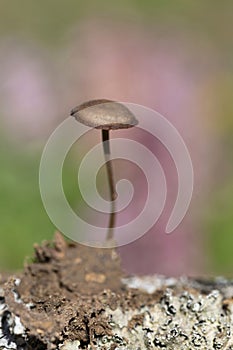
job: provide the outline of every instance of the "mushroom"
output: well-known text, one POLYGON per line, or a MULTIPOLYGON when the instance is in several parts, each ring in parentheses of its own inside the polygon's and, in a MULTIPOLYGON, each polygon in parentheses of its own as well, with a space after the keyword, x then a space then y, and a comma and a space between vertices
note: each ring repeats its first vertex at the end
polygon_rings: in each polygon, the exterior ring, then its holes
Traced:
POLYGON ((75 117, 76 120, 82 123, 87 126, 98 129, 102 129, 102 137, 103 147, 106 164, 107 173, 110 192, 111 206, 111 210, 108 227, 108 232, 106 237, 106 241, 109 241, 113 239, 113 230, 115 226, 115 199, 117 198, 117 194, 115 188, 115 184, 114 180, 112 162, 110 158, 109 130, 123 129, 132 127, 138 124, 137 120, 130 110, 122 104, 117 102, 105 99, 99 99, 97 100, 92 100, 84 103, 72 109, 70 115, 75 117))

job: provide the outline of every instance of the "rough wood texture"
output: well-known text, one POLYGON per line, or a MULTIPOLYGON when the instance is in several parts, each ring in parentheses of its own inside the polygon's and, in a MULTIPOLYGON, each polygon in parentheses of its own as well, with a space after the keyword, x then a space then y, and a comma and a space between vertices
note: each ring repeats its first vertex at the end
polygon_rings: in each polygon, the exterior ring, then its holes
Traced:
POLYGON ((36 246, 35 262, 25 267, 22 275, 0 278, 0 349, 43 350, 59 349, 64 350, 89 349, 120 349, 130 350, 151 349, 187 350, 196 349, 220 349, 233 350, 233 282, 220 278, 211 281, 182 278, 166 278, 162 276, 127 277, 122 274, 120 270, 119 260, 115 251, 110 249, 102 250, 66 243, 58 233, 53 244, 45 243, 41 246, 36 246))

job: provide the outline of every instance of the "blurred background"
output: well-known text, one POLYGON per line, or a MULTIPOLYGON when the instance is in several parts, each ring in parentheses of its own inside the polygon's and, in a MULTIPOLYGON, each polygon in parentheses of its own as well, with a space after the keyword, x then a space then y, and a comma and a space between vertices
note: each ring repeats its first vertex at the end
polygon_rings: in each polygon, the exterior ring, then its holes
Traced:
MULTIPOLYGON (((212 0, 201 1, 167 0, 120 0, 116 2, 101 0, 97 2, 72 0, 61 2, 50 0, 33 1, 29 0, 13 1, 2 0, 0 4, 0 211, 0 270, 20 269, 32 253, 33 243, 52 238, 55 230, 46 213, 41 202, 38 182, 38 171, 41 154, 46 141, 57 125, 68 116, 71 108, 89 99, 104 98, 141 104, 154 109, 165 116, 180 132, 188 147, 193 161, 195 180, 193 198, 189 211, 182 223, 172 235, 165 235, 164 231, 169 212, 173 207, 177 186, 174 164, 158 141, 149 139, 138 131, 134 131, 134 136, 153 150, 163 166, 168 177, 169 188, 167 210, 154 228, 138 241, 119 249, 125 269, 131 273, 164 273, 170 275, 215 275, 222 274, 232 277, 233 259, 232 249, 233 243, 233 94, 233 2, 212 0)), ((64 172, 64 187, 67 198, 76 209, 83 206, 76 182, 74 166, 82 151, 99 141, 99 133, 91 130, 91 141, 84 138, 81 146, 74 148, 66 161, 64 172)), ((140 175, 129 168, 129 172, 136 183, 140 183, 140 175)), ((138 198, 144 197, 139 191, 138 198)))

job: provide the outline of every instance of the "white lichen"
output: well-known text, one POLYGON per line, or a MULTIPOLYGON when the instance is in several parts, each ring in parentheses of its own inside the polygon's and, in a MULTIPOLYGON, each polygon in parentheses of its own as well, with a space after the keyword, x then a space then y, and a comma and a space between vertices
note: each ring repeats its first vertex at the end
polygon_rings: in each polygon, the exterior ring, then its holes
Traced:
POLYGON ((66 341, 64 344, 59 347, 59 350, 76 350, 80 349, 80 343, 79 341, 75 341, 71 342, 70 341, 66 341))

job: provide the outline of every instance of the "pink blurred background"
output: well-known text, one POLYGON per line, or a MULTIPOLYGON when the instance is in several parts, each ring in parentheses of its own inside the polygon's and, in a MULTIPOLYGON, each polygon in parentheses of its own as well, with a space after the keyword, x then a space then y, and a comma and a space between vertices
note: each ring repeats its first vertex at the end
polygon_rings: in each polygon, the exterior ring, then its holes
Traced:
MULTIPOLYGON (((168 153, 160 143, 147 137, 136 130, 131 134, 155 153, 164 168, 168 183, 168 196, 164 213, 158 222, 144 237, 129 245, 119 248, 124 268, 131 273, 161 273, 169 275, 198 275, 208 273, 214 273, 210 247, 211 236, 206 226, 210 196, 217 183, 223 181, 221 175, 215 173, 216 167, 225 151, 221 138, 227 128, 219 129, 222 114, 219 110, 219 81, 225 86, 224 77, 229 67, 222 62, 228 55, 228 49, 220 45, 221 37, 225 36, 224 29, 217 42, 214 31, 209 35, 204 35, 208 29, 204 22, 200 31, 184 23, 179 23, 169 6, 164 11, 164 22, 156 23, 157 15, 151 16, 145 10, 145 19, 137 6, 132 5, 136 15, 127 13, 131 20, 121 14, 114 14, 105 6, 104 14, 88 12, 76 20, 75 18, 61 30, 62 36, 56 45, 46 42, 42 34, 39 39, 30 35, 28 28, 25 35, 7 31, 0 39, 0 60, 2 117, 1 122, 3 132, 15 148, 24 148, 40 153, 46 140, 57 125, 67 117, 71 108, 87 100, 98 98, 104 98, 144 105, 157 111, 166 117, 178 130, 186 143, 192 159, 195 179, 193 197, 190 209, 180 226, 170 236, 164 233, 167 220, 175 201, 177 190, 177 177, 175 167, 168 153)), ((141 176, 134 176, 132 167, 131 175, 136 186, 141 188, 135 201, 135 207, 130 210, 137 213, 143 203, 145 185, 141 185, 141 176)), ((126 137, 130 131, 118 133, 118 136, 126 137)), ((97 142, 100 135, 93 133, 93 139, 97 142)), ((189 11, 185 16, 195 23, 189 11)), ((227 118, 223 125, 231 125, 227 118)), ((223 12, 220 23, 225 19, 223 12)), ((232 264, 228 261, 227 270, 232 264)))

